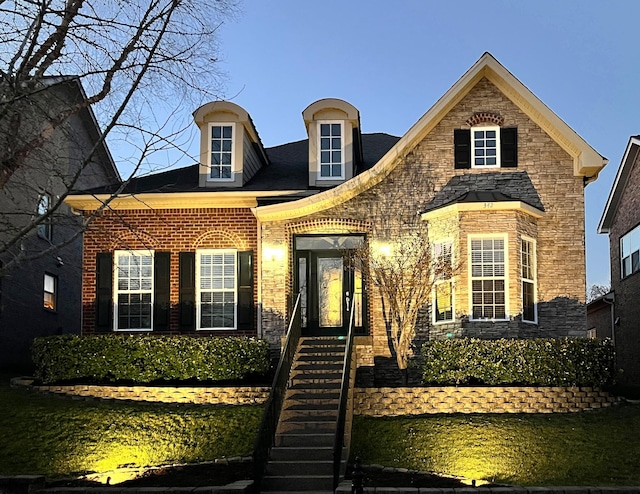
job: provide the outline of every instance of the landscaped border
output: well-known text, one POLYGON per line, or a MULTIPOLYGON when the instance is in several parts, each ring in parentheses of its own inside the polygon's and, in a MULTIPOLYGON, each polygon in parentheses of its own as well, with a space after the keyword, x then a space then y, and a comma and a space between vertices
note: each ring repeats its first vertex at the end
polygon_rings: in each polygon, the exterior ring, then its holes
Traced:
POLYGON ((28 386, 36 391, 74 397, 153 402, 170 403, 185 403, 219 405, 248 405, 263 404, 268 399, 270 388, 266 386, 256 387, 198 387, 140 386, 88 385, 34 385, 32 378, 19 377, 11 380, 11 386, 28 386))
POLYGON ((388 387, 384 388, 356 388, 354 395, 354 414, 374 417, 412 415, 443 413, 563 413, 597 409, 610 406, 622 400, 598 388, 584 387, 515 387, 431 386, 429 387, 403 388, 388 387))
MULTIPOLYGON (((355 388, 354 393, 354 414, 368 416, 393 416, 441 413, 563 413, 597 409, 610 406, 622 400, 598 388, 584 387, 479 387, 431 386, 400 388, 395 387, 373 388, 355 388)), ((265 386, 259 387, 196 387, 85 385, 34 385, 32 378, 12 378, 11 386, 28 386, 37 391, 76 397, 170 403, 244 405, 263 404, 268 399, 270 388, 265 386)))

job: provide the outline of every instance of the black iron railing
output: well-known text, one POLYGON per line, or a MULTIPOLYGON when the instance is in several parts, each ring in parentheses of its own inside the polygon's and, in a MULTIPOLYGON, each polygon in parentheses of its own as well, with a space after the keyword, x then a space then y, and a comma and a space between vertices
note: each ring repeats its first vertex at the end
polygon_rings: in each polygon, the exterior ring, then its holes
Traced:
POLYGON ((301 333, 301 302, 300 295, 298 295, 291 317, 287 332, 286 341, 281 353, 269 396, 264 409, 262 420, 254 446, 253 458, 254 468, 254 483, 258 493, 265 472, 270 450, 274 444, 277 425, 284 400, 290 372, 297 349, 301 333))
POLYGON ((354 330, 353 326, 354 320, 354 304, 352 303, 350 314, 350 318, 345 347, 338 413, 334 443, 333 458, 334 466, 334 489, 337 487, 341 477, 344 472, 341 472, 343 451, 347 445, 345 454, 348 455, 348 447, 350 440, 350 430, 346 433, 349 436, 345 442, 345 431, 347 426, 350 426, 352 420, 353 406, 352 400, 350 399, 355 379, 356 365, 356 361, 352 356, 353 352, 354 330))

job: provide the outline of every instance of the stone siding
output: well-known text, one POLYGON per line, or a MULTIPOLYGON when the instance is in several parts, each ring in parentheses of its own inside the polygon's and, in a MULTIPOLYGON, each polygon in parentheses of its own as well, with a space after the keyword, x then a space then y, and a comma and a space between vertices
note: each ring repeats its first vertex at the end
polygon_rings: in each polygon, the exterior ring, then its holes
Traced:
POLYGON ((619 400, 615 397, 598 389, 583 387, 425 387, 421 388, 359 388, 355 390, 354 401, 354 414, 377 417, 445 413, 563 413, 597 409, 610 406, 619 400))
MULTIPOLYGON (((429 317, 422 318, 418 331, 428 338, 431 329, 435 338, 447 334, 492 338, 501 337, 545 337, 584 336, 586 329, 585 291, 586 287, 584 228, 584 189, 582 177, 574 176, 573 160, 559 145, 489 81, 483 78, 423 139, 389 174, 378 183, 349 200, 317 213, 294 219, 261 222, 262 242, 281 246, 285 250, 284 259, 288 264, 263 261, 261 272, 263 286, 262 303, 263 328, 270 340, 277 341, 286 329, 287 297, 281 289, 294 290, 290 268, 293 264, 292 239, 294 233, 325 234, 366 233, 370 242, 378 240, 370 227, 417 216, 454 175, 527 172, 546 213, 538 219, 518 211, 487 210, 457 213, 448 218, 446 227, 429 224, 430 235, 436 242, 435 234, 454 238, 456 259, 462 263, 454 284, 455 320, 453 324, 440 327, 432 326, 429 317), (469 235, 506 234, 508 238, 508 278, 509 319, 503 322, 469 322, 467 246, 469 235), (518 168, 454 170, 454 129, 467 128, 467 120, 479 111, 489 111, 503 118, 505 127, 518 127, 518 168), (522 309, 520 247, 521 234, 536 240, 538 325, 519 322, 522 309)), ((374 358, 391 357, 379 294, 374 287, 369 287, 367 301, 368 326, 374 358)))

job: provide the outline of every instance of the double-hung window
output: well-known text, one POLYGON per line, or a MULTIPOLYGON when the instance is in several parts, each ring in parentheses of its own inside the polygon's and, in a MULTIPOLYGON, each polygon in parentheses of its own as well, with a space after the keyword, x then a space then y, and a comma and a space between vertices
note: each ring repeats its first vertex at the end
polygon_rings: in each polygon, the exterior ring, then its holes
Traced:
POLYGON ((522 320, 526 322, 537 323, 536 290, 535 257, 535 243, 532 239, 521 238, 521 258, 522 298, 522 320))
POLYGON ((506 259, 505 254, 506 236, 496 236, 495 237, 475 238, 470 238, 470 249, 471 289, 472 295, 471 312, 473 320, 480 320, 484 319, 497 320, 507 319, 506 296, 506 259))
POLYGON ((153 322, 154 255, 153 251, 116 251, 114 266, 114 297, 115 303, 114 318, 115 330, 152 330, 153 322))
POLYGON ((44 275, 44 286, 43 307, 48 310, 52 311, 56 311, 57 307, 57 285, 58 281, 56 276, 46 273, 44 275))
POLYGON ((640 271, 640 224, 620 239, 621 278, 624 278, 636 272, 640 271))
POLYGON ((433 294, 433 319, 434 323, 449 322, 453 320, 454 309, 453 298, 453 282, 452 278, 453 256, 453 245, 451 241, 436 242, 433 247, 434 255, 434 276, 435 280, 433 294))
POLYGON ((344 146, 343 126, 342 122, 319 122, 319 179, 344 179, 344 146))
POLYGON ((237 254, 235 250, 198 250, 196 259, 197 315, 197 329, 205 330, 226 329, 237 329, 237 323, 237 254))
POLYGON ((233 136, 233 126, 230 124, 214 124, 210 126, 211 131, 210 140, 210 172, 209 179, 223 181, 228 180, 232 180, 233 136))

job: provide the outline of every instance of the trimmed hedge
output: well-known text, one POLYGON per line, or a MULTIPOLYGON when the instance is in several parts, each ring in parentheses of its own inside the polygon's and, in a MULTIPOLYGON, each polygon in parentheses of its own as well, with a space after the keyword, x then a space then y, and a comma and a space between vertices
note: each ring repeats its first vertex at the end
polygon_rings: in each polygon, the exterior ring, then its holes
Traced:
POLYGON ((613 383, 614 373, 614 349, 611 341, 581 338, 545 339, 513 339, 485 340, 464 338, 462 339, 432 340, 423 344, 421 351, 423 362, 422 380, 424 384, 437 385, 467 385, 471 384, 498 385, 586 386, 601 386, 613 383))
POLYGON ((270 366, 268 341, 245 337, 219 337, 124 335, 108 334, 82 337, 74 335, 67 335, 35 338, 32 348, 32 356, 36 369, 36 378, 45 383, 71 381, 102 382, 106 383, 119 382, 147 383, 167 381, 218 381, 242 379, 252 375, 265 375, 270 366))

